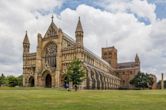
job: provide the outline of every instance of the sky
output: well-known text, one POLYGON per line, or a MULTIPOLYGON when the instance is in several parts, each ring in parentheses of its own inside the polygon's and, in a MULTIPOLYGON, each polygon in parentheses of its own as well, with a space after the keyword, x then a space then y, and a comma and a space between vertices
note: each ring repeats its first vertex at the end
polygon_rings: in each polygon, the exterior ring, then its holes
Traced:
POLYGON ((119 62, 125 62, 134 61, 136 53, 139 55, 141 62, 141 71, 154 74, 160 79, 160 74, 164 72, 166 77, 166 34, 166 0, 0 0, 0 73, 4 73, 6 75, 22 75, 22 43, 27 29, 31 47, 31 52, 35 52, 37 43, 37 34, 40 33, 44 36, 51 21, 51 16, 54 15, 54 23, 66 33, 74 39, 75 39, 75 30, 79 15, 81 18, 81 20, 84 31, 84 45, 98 56, 101 56, 101 48, 108 46, 115 46, 118 50, 118 56, 119 62))

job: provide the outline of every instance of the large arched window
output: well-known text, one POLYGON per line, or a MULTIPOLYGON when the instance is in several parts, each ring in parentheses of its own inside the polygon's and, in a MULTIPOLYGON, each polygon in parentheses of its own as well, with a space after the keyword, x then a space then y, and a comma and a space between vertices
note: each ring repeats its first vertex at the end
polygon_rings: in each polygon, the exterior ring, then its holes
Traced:
POLYGON ((52 67, 56 67, 56 58, 57 50, 57 46, 53 43, 51 43, 47 45, 45 49, 45 62, 48 66, 52 67))

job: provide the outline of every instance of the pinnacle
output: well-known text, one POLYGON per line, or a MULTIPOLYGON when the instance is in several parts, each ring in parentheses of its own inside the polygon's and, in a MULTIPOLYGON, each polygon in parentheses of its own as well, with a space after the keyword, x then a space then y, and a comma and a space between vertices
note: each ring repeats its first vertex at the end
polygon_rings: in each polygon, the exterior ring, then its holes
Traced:
POLYGON ((83 32, 81 21, 79 16, 78 24, 77 22, 76 32, 83 32))
POLYGON ((28 43, 29 45, 29 41, 27 32, 27 30, 24 38, 23 43, 28 43))

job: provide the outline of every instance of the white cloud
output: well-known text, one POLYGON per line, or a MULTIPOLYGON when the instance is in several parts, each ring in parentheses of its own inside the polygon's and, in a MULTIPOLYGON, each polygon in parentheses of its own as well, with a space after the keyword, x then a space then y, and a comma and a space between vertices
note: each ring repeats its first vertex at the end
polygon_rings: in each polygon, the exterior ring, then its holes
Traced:
POLYGON ((47 22, 51 21, 48 19, 51 15, 51 9, 52 11, 55 7, 59 7, 62 4, 60 0, 36 0, 32 2, 33 1, 27 0, 12 0, 14 1, 8 0, 1 0, 0 3, 0 11, 1 9, 0 18, 0 67, 1 65, 0 71, 1 73, 12 74, 21 74, 22 72, 22 42, 24 38, 25 32, 28 28, 28 31, 31 43, 32 51, 34 51, 36 47, 36 38, 37 32, 43 32, 45 31, 48 24, 43 22, 47 22), (39 13, 40 11, 45 12, 50 12, 50 14, 43 16, 39 13), (38 19, 36 18, 42 18, 42 19, 38 19), (39 20, 43 20, 42 22, 39 20), (45 18, 47 18, 47 19, 43 19, 45 18))
MULTIPOLYGON (((112 13, 104 11, 98 10, 89 6, 83 5, 82 5, 78 7, 76 11, 69 10, 70 9, 65 10, 61 16, 63 18, 68 18, 71 16, 75 15, 75 18, 70 21, 66 21, 69 22, 75 22, 75 26, 76 24, 77 18, 80 14, 84 28, 85 36, 85 44, 89 47, 94 46, 94 44, 88 43, 86 43, 95 39, 96 44, 101 44, 94 47, 97 49, 93 49, 96 53, 100 54, 100 50, 102 46, 106 46, 106 40, 110 46, 115 45, 119 48, 119 50, 120 54, 124 54, 122 55, 123 57, 125 53, 127 55, 131 55, 128 57, 126 55, 125 60, 126 59, 130 57, 132 56, 134 60, 135 53, 140 51, 142 50, 141 46, 147 47, 149 44, 145 41, 149 40, 149 34, 150 26, 146 26, 144 23, 140 23, 135 17, 133 14, 123 13, 122 12, 116 13, 112 13), (71 15, 68 14, 72 11, 71 15), (136 41, 139 40, 139 42, 136 41)), ((72 36, 73 36, 75 27, 72 26, 72 28, 63 28, 69 33, 73 32, 72 36)))
POLYGON ((135 13, 139 16, 142 17, 146 17, 152 22, 154 22, 156 20, 156 16, 155 12, 156 6, 153 4, 148 3, 148 1, 146 0, 133 0, 130 5, 131 11, 135 13))
POLYGON ((156 16, 155 11, 156 7, 155 4, 151 4, 147 2, 149 1, 145 0, 126 0, 128 1, 121 0, 117 0, 119 1, 113 0, 115 1, 106 1, 105 5, 102 7, 105 7, 108 11, 115 12, 128 12, 136 14, 139 17, 141 17, 149 19, 150 22, 154 22, 156 20, 156 16))
POLYGON ((160 36, 162 41, 160 45, 163 45, 165 40, 164 35, 165 37, 166 33, 164 30, 166 26, 164 21, 156 20, 152 23, 148 25, 146 25, 138 20, 132 13, 120 12, 122 11, 118 12, 114 13, 115 12, 102 11, 86 5, 81 5, 75 10, 67 9, 62 12, 60 16, 63 23, 62 28, 65 32, 70 33, 70 34, 74 39, 74 34, 77 18, 79 16, 81 16, 81 19, 85 34, 84 41, 85 45, 95 53, 99 55, 101 54, 101 47, 107 46, 106 45, 106 39, 108 42, 109 46, 113 46, 114 45, 118 48, 120 61, 130 61, 134 60, 135 54, 137 53, 140 55, 142 64, 142 69, 143 71, 153 73, 158 75, 159 77, 159 73, 164 72, 165 60, 164 54, 162 52, 164 48, 160 46, 156 46, 155 42, 159 40, 153 38, 153 36, 156 37, 160 36), (69 18, 72 17, 72 19, 66 19, 69 18), (162 65, 157 65, 160 63, 162 65))
MULTIPOLYGON (((164 48, 166 46, 164 41, 166 41, 165 37, 166 35, 166 20, 156 20, 155 15, 155 5, 150 4, 146 1, 142 1, 134 0, 131 2, 127 1, 123 4, 121 0, 119 0, 121 6, 115 6, 110 10, 117 10, 116 8, 118 7, 120 11, 103 11, 90 6, 84 5, 79 5, 76 10, 66 9, 59 14, 61 15, 55 15, 54 21, 57 26, 61 28, 65 32, 69 34, 73 39, 74 37, 75 29, 77 24, 78 16, 81 16, 81 19, 84 31, 84 43, 87 48, 91 50, 95 53, 100 56, 101 52, 101 47, 106 47, 106 41, 108 42, 108 46, 112 46, 115 45, 118 50, 120 62, 125 61, 130 61, 134 60, 135 54, 138 53, 141 58, 142 70, 146 72, 158 73, 166 71, 165 66, 166 52, 164 48), (138 20, 139 19, 133 15, 136 14, 139 16, 146 17, 152 21, 152 24, 146 25, 138 20), (135 14, 124 11, 129 8, 132 9, 135 14), (142 6, 146 6, 139 10, 142 6)), ((27 28, 32 50, 35 51, 36 47, 36 36, 39 31, 44 37, 44 35, 50 23, 51 13, 44 15, 38 12, 40 10, 49 11, 62 4, 58 3, 53 5, 53 3, 46 6, 44 4, 47 4, 43 1, 43 8, 39 6, 34 8, 33 4, 29 3, 28 7, 25 3, 19 2, 14 4, 10 2, 1 0, 0 4, 0 8, 4 9, 0 15, 0 63, 1 67, 0 72, 10 73, 14 73, 18 72, 20 74, 22 71, 21 63, 22 59, 22 41, 24 37, 25 31, 27 28), (20 7, 18 6, 23 5, 20 7)), ((116 2, 110 2, 114 4, 116 2)))

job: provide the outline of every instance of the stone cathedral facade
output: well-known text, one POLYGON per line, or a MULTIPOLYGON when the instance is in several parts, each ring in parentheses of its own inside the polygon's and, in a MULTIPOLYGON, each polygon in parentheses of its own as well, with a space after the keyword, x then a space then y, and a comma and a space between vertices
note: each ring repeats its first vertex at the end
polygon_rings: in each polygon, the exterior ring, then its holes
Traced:
POLYGON ((140 71, 140 61, 138 55, 136 55, 135 60, 132 62, 118 63, 117 53, 117 49, 114 47, 110 47, 102 48, 102 58, 99 57, 86 48, 84 46, 83 40, 84 34, 80 19, 80 17, 78 21, 75 32, 75 36, 76 40, 74 40, 54 24, 53 17, 50 25, 44 36, 38 33, 37 38, 37 45, 35 53, 30 53, 30 44, 27 32, 26 31, 25 37, 23 41, 23 86, 28 87, 64 87, 64 83, 65 75, 64 75, 67 69, 67 67, 73 59, 77 58, 82 61, 84 67, 86 71, 86 78, 80 87, 86 89, 116 89, 121 87, 130 88, 131 86, 129 83, 132 78, 140 71))

